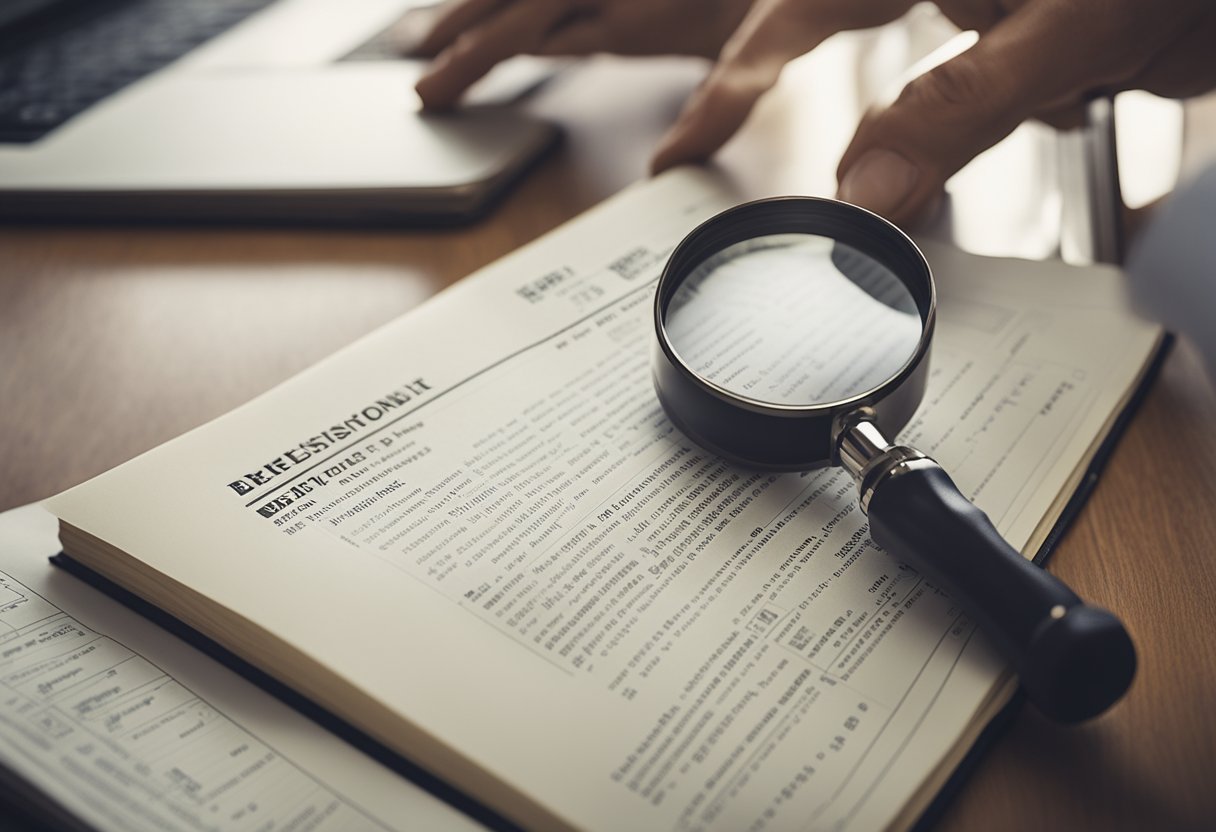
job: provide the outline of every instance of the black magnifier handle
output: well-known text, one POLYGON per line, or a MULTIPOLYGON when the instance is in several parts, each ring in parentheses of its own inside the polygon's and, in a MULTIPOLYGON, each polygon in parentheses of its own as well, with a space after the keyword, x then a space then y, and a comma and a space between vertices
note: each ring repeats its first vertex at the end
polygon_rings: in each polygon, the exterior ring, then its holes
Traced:
POLYGON ((860 477, 863 507, 868 511, 872 538, 890 554, 910 565, 952 596, 1016 668, 1029 698, 1044 715, 1061 722, 1077 722, 1096 716, 1120 698, 1131 683, 1136 667, 1135 647, 1119 619, 1109 611, 1086 604, 1061 581, 1023 557, 1002 538, 985 513, 966 499, 940 465, 908 448, 894 447, 882 454, 887 462, 866 467, 870 478, 860 477))

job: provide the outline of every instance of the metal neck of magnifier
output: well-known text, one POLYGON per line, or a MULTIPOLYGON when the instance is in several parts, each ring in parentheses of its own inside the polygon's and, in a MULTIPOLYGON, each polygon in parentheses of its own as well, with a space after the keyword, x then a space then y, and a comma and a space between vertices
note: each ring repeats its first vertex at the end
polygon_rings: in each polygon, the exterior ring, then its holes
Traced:
POLYGON ((935 462, 913 448, 891 444, 875 423, 873 411, 867 408, 855 412, 844 419, 838 432, 837 451, 840 464, 852 475, 858 486, 860 507, 867 515, 876 489, 889 477, 937 466, 935 462))

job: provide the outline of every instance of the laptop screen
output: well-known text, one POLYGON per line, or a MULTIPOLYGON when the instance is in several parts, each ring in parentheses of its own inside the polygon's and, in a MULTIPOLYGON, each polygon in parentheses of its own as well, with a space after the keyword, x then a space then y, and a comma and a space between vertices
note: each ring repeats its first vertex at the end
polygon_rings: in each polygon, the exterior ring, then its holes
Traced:
POLYGON ((3 0, 0 4, 0 30, 10 24, 23 19, 33 14, 58 5, 63 5, 73 0, 3 0))

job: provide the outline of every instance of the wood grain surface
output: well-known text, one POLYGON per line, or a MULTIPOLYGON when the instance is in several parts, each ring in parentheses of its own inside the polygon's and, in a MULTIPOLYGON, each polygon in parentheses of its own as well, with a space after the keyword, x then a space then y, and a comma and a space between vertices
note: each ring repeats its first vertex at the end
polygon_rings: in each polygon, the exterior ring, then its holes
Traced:
MULTIPOLYGON (((560 79, 532 105, 564 123, 568 141, 482 222, 460 230, 434 231, 152 227, 5 227, 0 236, 0 510, 31 502, 82 481, 238 405, 644 175, 649 150, 702 70, 684 63, 619 65, 596 60, 560 79)), ((943 830, 1216 829, 1216 632, 1211 613, 1216 587, 1216 398, 1194 351, 1184 343, 1176 349, 1115 452, 1091 500, 1054 555, 1050 567, 1090 600, 1120 612, 1137 642, 1142 665, 1129 696, 1106 715, 1080 728, 1056 727, 1024 708, 992 747, 935 826, 943 830)), ((769 130, 764 140, 754 126, 726 155, 753 176, 772 175, 772 141, 791 143, 794 132, 769 130)), ((1192 157, 1216 144, 1211 101, 1197 104, 1188 151, 1192 157)), ((787 164, 806 148, 784 147, 787 164)))

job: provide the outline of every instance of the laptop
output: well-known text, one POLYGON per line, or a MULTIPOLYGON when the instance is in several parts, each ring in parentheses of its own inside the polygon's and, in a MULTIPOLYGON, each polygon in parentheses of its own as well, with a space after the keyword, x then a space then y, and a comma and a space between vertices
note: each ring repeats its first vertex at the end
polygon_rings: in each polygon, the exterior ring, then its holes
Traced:
POLYGON ((423 70, 421 62, 398 59, 387 34, 417 0, 5 0, 0 3, 0 217, 9 220, 153 220, 295 222, 338 224, 448 224, 476 217, 557 140, 556 127, 505 105, 553 71, 543 62, 509 62, 490 75, 458 114, 424 114, 412 86, 423 70))

